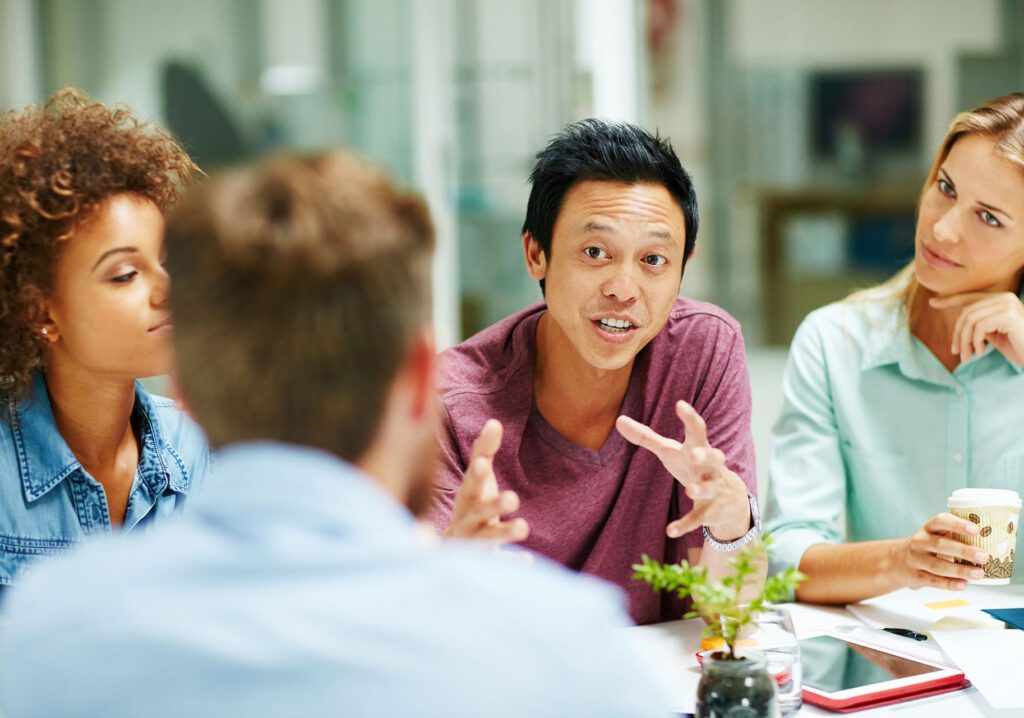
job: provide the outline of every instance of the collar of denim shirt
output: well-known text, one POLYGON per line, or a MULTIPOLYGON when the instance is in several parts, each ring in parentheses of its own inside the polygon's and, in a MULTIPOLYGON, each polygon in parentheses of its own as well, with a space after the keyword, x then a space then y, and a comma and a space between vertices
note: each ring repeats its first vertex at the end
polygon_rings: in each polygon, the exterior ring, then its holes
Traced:
POLYGON ((1012 362, 990 344, 982 355, 973 357, 965 364, 961 364, 951 373, 945 370, 938 358, 934 357, 924 344, 911 333, 905 305, 892 301, 888 302, 864 302, 862 307, 868 316, 869 335, 865 339, 861 367, 864 371, 896 363, 904 375, 911 379, 927 381, 942 385, 950 384, 952 377, 961 374, 974 363, 988 360, 992 353, 998 354, 992 360, 1009 366, 1017 374, 1024 372, 1024 368, 1012 362))
MULTIPOLYGON (((39 499, 76 472, 85 471, 62 437, 56 425, 44 377, 40 371, 36 373, 29 398, 18 407, 10 399, 9 410, 13 419, 11 427, 15 443, 25 499, 30 503, 39 499)), ((184 494, 188 494, 188 478, 181 470, 169 471, 164 455, 166 445, 152 398, 137 381, 135 387, 135 403, 132 417, 140 436, 140 456, 138 475, 153 495, 158 496, 167 489, 184 494)))

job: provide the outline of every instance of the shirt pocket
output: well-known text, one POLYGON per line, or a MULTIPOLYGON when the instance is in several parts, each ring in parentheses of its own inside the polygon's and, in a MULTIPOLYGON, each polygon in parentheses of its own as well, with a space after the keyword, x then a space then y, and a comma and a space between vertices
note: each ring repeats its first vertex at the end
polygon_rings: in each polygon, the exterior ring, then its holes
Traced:
POLYGON ((918 522, 915 509, 925 502, 913 500, 909 495, 912 484, 911 463, 907 455, 895 452, 863 449, 843 442, 841 448, 846 469, 848 498, 847 513, 848 541, 880 540, 907 535, 930 516, 941 511, 942 507, 928 513, 918 522))
POLYGON ((1013 490, 1024 497, 1024 453, 1019 453, 1006 456, 1003 461, 1004 466, 1003 477, 1004 484, 1002 488, 1013 490))
POLYGON ((11 585, 17 581, 21 573, 32 564, 48 556, 65 552, 74 546, 75 542, 62 539, 38 539, 4 535, 0 535, 0 586, 11 585))

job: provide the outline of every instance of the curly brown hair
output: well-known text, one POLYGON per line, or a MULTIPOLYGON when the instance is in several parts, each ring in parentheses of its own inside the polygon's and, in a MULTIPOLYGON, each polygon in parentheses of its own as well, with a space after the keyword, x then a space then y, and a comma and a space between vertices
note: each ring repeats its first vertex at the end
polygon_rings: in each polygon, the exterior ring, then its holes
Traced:
POLYGON ((111 197, 128 193, 150 200, 164 212, 178 197, 183 186, 191 184, 200 171, 172 135, 152 125, 141 123, 126 106, 111 108, 93 100, 80 90, 68 88, 56 92, 44 105, 34 105, 0 115, 0 393, 22 399, 27 395, 33 372, 45 365, 47 343, 35 332, 31 318, 38 294, 47 295, 52 291, 57 258, 65 241, 111 197))

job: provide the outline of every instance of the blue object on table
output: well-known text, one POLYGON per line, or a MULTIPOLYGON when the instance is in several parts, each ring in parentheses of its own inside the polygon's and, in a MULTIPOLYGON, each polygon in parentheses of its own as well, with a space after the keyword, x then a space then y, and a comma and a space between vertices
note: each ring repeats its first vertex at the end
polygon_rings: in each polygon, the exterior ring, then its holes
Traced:
POLYGON ((998 620, 1002 621, 1015 628, 1024 630, 1024 608, 1010 608, 1008 609, 982 609, 987 613, 991 615, 998 620))

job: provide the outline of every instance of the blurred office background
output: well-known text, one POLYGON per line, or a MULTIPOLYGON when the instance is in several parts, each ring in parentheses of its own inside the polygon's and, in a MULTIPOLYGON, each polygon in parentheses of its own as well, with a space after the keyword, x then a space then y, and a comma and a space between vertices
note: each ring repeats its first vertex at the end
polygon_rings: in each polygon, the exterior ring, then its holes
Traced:
POLYGON ((697 183, 703 221, 696 256, 687 270, 682 292, 721 304, 742 322, 750 350, 760 465, 764 474, 768 427, 777 408, 784 351, 800 319, 810 310, 889 275, 911 257, 915 201, 935 149, 954 113, 990 97, 1024 88, 1024 0, 348 0, 0 0, 0 108, 41 100, 60 87, 76 84, 106 102, 123 102, 175 132, 207 170, 283 147, 351 146, 427 195, 440 234, 434 311, 441 345, 451 344, 541 296, 524 269, 519 240, 533 155, 561 125, 592 114, 635 121, 668 136, 697 183))

